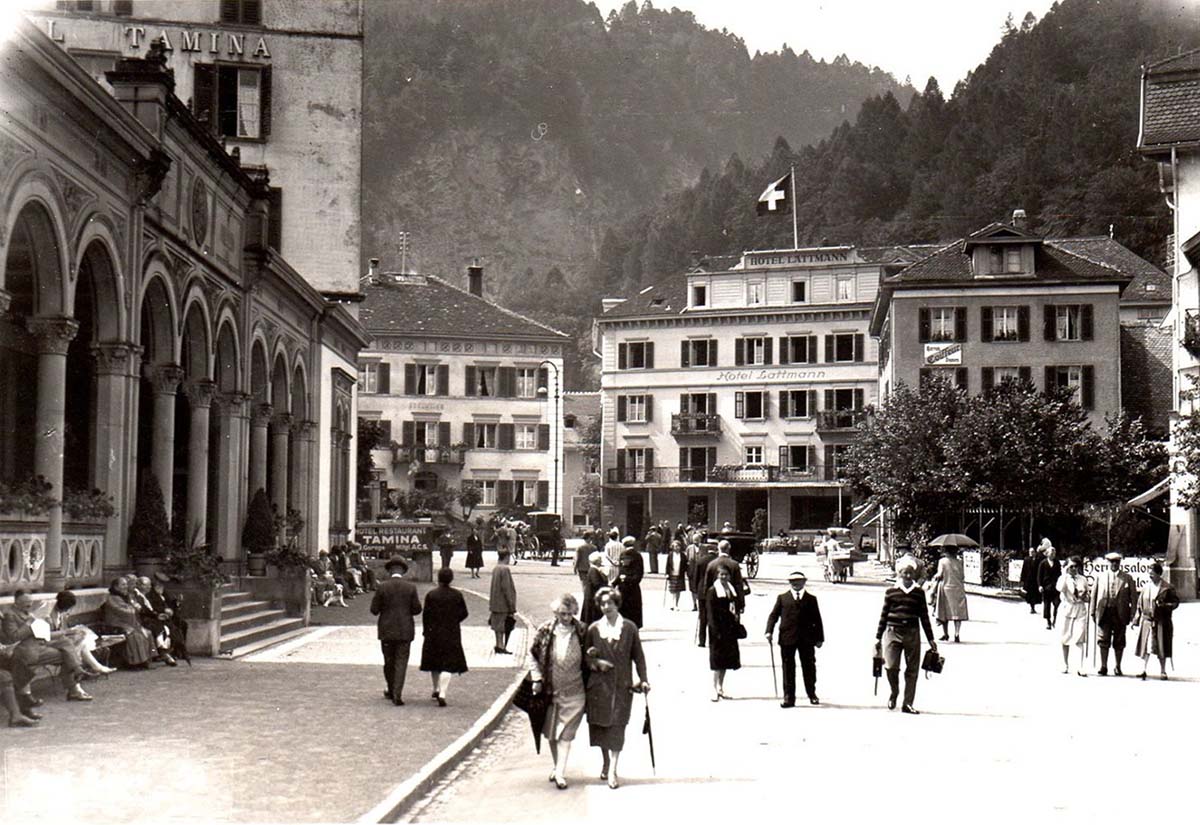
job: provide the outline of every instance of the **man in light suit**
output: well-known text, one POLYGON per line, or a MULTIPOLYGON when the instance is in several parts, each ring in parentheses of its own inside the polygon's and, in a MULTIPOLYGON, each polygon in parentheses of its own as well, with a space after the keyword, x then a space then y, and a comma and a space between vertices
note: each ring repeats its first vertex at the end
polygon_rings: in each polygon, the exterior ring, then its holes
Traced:
POLYGON ((823 625, 817 598, 805 590, 806 576, 802 571, 795 571, 789 577, 790 590, 778 596, 768 619, 765 636, 770 645, 775 625, 779 622, 779 642, 783 664, 784 699, 780 707, 787 708, 795 707, 796 678, 795 655, 799 656, 806 693, 812 706, 820 703, 815 689, 816 681, 815 649, 822 646, 824 639, 823 625))
POLYGON ((1097 644, 1100 650, 1101 666, 1097 675, 1106 677, 1110 646, 1115 651, 1115 675, 1122 676, 1121 662, 1125 646, 1126 629, 1132 620, 1136 595, 1136 589, 1132 578, 1120 569, 1121 555, 1112 551, 1104 557, 1110 562, 1110 568, 1097 576, 1091 599, 1092 616, 1097 628, 1097 644))
POLYGON ((421 613, 422 608, 416 587, 402 578, 408 567, 408 562, 399 555, 390 558, 384 566, 389 578, 377 586, 369 611, 378 617, 378 633, 384 660, 384 670, 387 687, 385 694, 396 706, 404 706, 402 696, 412 641, 415 637, 414 617, 421 613))

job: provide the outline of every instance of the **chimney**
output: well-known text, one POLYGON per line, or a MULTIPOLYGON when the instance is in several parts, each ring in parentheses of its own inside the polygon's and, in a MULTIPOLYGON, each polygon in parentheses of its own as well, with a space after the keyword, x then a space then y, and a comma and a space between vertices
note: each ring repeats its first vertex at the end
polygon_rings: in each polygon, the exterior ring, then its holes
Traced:
POLYGON ((380 258, 370 258, 367 276, 373 282, 379 271, 380 258))
POLYGON ((473 262, 467 269, 468 289, 471 294, 483 298, 483 269, 477 258, 473 262))
POLYGON ((1027 217, 1026 212, 1023 208, 1018 208, 1013 210, 1011 221, 1012 226, 1018 230, 1025 231, 1027 227, 1027 217))
POLYGON ((114 70, 106 72, 106 78, 113 89, 114 97, 155 136, 161 138, 163 126, 167 119, 159 115, 167 109, 167 99, 174 91, 175 83, 173 71, 167 67, 165 45, 159 38, 150 42, 146 58, 128 57, 119 59, 114 70))

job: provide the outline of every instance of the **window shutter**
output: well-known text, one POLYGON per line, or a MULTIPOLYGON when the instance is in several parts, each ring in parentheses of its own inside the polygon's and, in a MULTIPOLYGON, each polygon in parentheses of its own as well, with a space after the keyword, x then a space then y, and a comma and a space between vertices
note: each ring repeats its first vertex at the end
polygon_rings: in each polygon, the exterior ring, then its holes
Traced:
POLYGON ((515 367, 500 367, 497 371, 498 396, 504 398, 511 398, 515 396, 515 367))
POLYGON ((980 340, 983 342, 991 342, 993 339, 993 309, 989 306, 981 307, 981 321, 980 340))
POLYGON ((745 364, 745 340, 741 338, 735 339, 735 366, 740 366, 745 364))
POLYGON ((779 364, 785 365, 790 363, 789 339, 786 337, 779 337, 779 364))
POLYGON ((217 129, 216 105, 217 101, 216 90, 217 85, 216 68, 213 64, 193 63, 194 73, 193 114, 211 131, 215 133, 217 129))
POLYGON ((854 361, 861 362, 865 360, 865 337, 862 333, 854 335, 854 361))
POLYGON ((964 391, 968 391, 969 373, 968 368, 964 367, 959 367, 955 369, 955 382, 956 386, 964 391))
POLYGON ((477 382, 476 367, 472 366, 466 366, 465 371, 465 396, 471 397, 476 396, 478 387, 477 382))
POLYGON ((381 362, 378 367, 377 380, 377 393, 384 395, 390 394, 390 364, 385 362, 381 362))
POLYGON ((835 480, 836 476, 835 471, 834 462, 835 449, 833 445, 826 445, 824 450, 825 456, 825 471, 824 476, 826 480, 835 480))
POLYGON ((986 392, 992 389, 994 385, 994 368, 990 367, 983 367, 981 370, 981 391, 986 392))
POLYGON ((690 342, 685 340, 681 342, 681 359, 680 361, 681 367, 685 368, 690 366, 690 342))
POLYGON ((735 393, 735 418, 741 419, 744 418, 744 400, 745 392, 739 391, 735 393))
POLYGON ((515 446, 515 436, 514 425, 511 423, 500 423, 497 428, 498 434, 498 448, 502 450, 513 450, 515 446))
POLYGON ((718 343, 715 339, 708 342, 708 366, 718 366, 718 343))
POLYGON ((1026 305, 1022 305, 1018 307, 1018 340, 1022 342, 1028 342, 1030 339, 1030 307, 1026 305))
POLYGON ((689 414, 689 395, 685 393, 680 393, 680 414, 683 415, 689 414))
POLYGON ((622 343, 618 345, 618 369, 627 369, 627 344, 622 343))
POLYGON ((549 370, 545 367, 537 369, 537 386, 534 391, 536 395, 536 388, 546 388, 548 394, 550 389, 548 376, 549 370))
POLYGON ((818 349, 818 340, 817 336, 813 335, 808 337, 807 344, 805 362, 810 364, 815 363, 819 360, 817 351, 818 349))
POLYGON ((815 473, 817 462, 817 449, 815 445, 808 445, 806 449, 807 459, 805 470, 811 473, 815 473))
POLYGON ((268 206, 267 245, 277 252, 282 252, 282 224, 283 192, 282 187, 269 187, 268 206))
POLYGON ((836 351, 835 336, 831 335, 824 336, 825 356, 824 361, 827 363, 834 363, 836 351))
POLYGON ((391 420, 382 419, 377 422, 380 429, 384 448, 392 439, 391 427, 392 423, 391 420))
POLYGON ((764 340, 764 364, 769 365, 773 364, 773 339, 767 336, 764 340))
POLYGON ((955 342, 965 342, 967 338, 967 311, 965 307, 954 307, 955 331, 955 342))
POLYGON ((1094 396, 1095 390, 1094 367, 1090 365, 1086 365, 1082 367, 1082 380, 1081 393, 1082 407, 1087 410, 1092 410, 1095 406, 1095 400, 1094 396))
POLYGON ((766 420, 770 418, 770 408, 771 392, 764 390, 759 393, 761 400, 762 419, 766 420))
POLYGON ((651 448, 644 448, 644 466, 647 473, 647 477, 649 480, 650 473, 654 465, 654 450, 651 448))
POLYGON ((501 507, 508 506, 513 504, 514 490, 514 484, 512 480, 498 480, 496 484, 496 495, 497 505, 501 507))
POLYGON ((241 22, 248 25, 261 25, 261 0, 242 0, 242 17, 241 22))
POLYGON ((789 403, 789 391, 785 389, 779 391, 779 397, 778 402, 779 414, 781 418, 786 418, 790 416, 789 403))
POLYGON ((806 412, 806 417, 814 417, 817 409, 817 392, 814 390, 808 390, 808 408, 806 412))
POLYGON ((416 365, 411 363, 404 364, 404 395, 415 395, 417 392, 416 377, 416 365))
POLYGON ((823 409, 827 411, 834 411, 836 406, 836 398, 835 391, 831 389, 826 389, 824 392, 824 397, 823 401, 824 405, 823 409))
POLYGON ((1027 366, 1022 366, 1018 368, 1020 381, 1028 384, 1032 384, 1031 367, 1027 366))
POLYGON ((240 0, 221 0, 220 7, 220 22, 225 23, 241 23, 239 12, 240 0))
POLYGON ((438 424, 438 446, 449 446, 451 442, 451 426, 449 421, 440 421, 438 424))
POLYGON ((707 393, 707 405, 706 410, 707 414, 712 415, 716 414, 717 410, 717 398, 716 393, 707 393))
POLYGON ((781 469, 785 470, 790 468, 790 451, 788 446, 784 445, 778 448, 778 464, 781 469))
POLYGON ((1044 369, 1044 392, 1048 393, 1057 387, 1057 372, 1056 367, 1050 366, 1046 366, 1044 369))
POLYGON ((548 506, 549 502, 549 481, 540 479, 537 483, 537 506, 544 511, 548 506))
POLYGON ((415 422, 411 420, 406 420, 402 422, 401 433, 401 446, 412 446, 415 441, 415 422))
POLYGON ((702 480, 707 480, 708 470, 716 465, 717 461, 717 451, 716 447, 708 447, 706 450, 706 458, 705 469, 702 480))
POLYGON ((1093 305, 1089 304, 1083 304, 1080 309, 1081 327, 1081 338, 1084 342, 1093 340, 1094 317, 1093 305))
POLYGON ((462 430, 462 441, 469 447, 475 447, 475 434, 473 422, 464 422, 462 430))
POLYGON ((1056 340, 1056 325, 1055 306, 1048 304, 1044 306, 1044 341, 1052 341, 1056 340))
POLYGON ((864 390, 860 388, 856 388, 854 391, 854 410, 864 410, 864 390))
POLYGON ((679 467, 682 469, 687 469, 689 465, 689 460, 690 454, 688 448, 679 448, 679 467))
POLYGON ((616 450, 616 467, 619 471, 624 469, 626 461, 626 453, 625 449, 619 449, 616 450))
POLYGON ((645 369, 654 369, 654 342, 647 342, 644 347, 645 357, 645 369))
POLYGON ((647 393, 644 397, 645 421, 648 422, 653 422, 653 396, 647 393))
POLYGON ((929 342, 931 337, 931 314, 929 308, 919 308, 919 342, 924 343, 929 342))
POLYGON ((620 394, 617 398, 617 411, 616 418, 617 422, 625 422, 627 419, 627 397, 620 394))
POLYGON ((260 74, 260 136, 264 138, 270 136, 272 123, 272 67, 268 65, 262 67, 260 74))
POLYGON ((437 366, 437 394, 441 396, 445 396, 449 395, 449 366, 445 364, 441 364, 437 366))

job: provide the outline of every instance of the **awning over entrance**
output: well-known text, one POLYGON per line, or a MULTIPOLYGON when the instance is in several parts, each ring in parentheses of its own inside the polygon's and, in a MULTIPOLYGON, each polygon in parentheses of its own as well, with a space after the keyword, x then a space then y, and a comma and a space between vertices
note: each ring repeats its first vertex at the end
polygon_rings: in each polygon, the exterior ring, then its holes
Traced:
POLYGON ((867 502, 855 508, 853 516, 847 524, 848 527, 859 526, 865 527, 875 522, 882 514, 882 510, 876 502, 867 502))
POLYGON ((1168 492, 1170 485, 1170 479, 1168 476, 1150 488, 1127 502, 1128 506, 1142 506, 1168 492))

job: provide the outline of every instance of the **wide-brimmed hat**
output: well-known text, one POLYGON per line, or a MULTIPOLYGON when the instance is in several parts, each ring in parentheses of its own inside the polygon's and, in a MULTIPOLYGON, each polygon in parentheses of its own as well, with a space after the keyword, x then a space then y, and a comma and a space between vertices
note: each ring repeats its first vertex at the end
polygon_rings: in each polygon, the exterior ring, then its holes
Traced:
POLYGON ((1113 551, 1105 555, 1104 558, 1109 561, 1121 561, 1123 557, 1119 552, 1113 551))
POLYGON ((624 546, 632 547, 636 545, 636 539, 631 536, 627 536, 621 541, 624 546))
POLYGON ((802 580, 806 580, 807 578, 806 574, 802 571, 796 570, 789 574, 788 581, 802 580))
POLYGON ((387 561, 384 566, 385 570, 389 571, 396 567, 400 567, 404 573, 409 569, 409 562, 404 557, 397 555, 392 555, 387 561))
POLYGON ((153 578, 154 580, 164 584, 168 583, 172 581, 172 577, 160 570, 153 573, 153 578))

